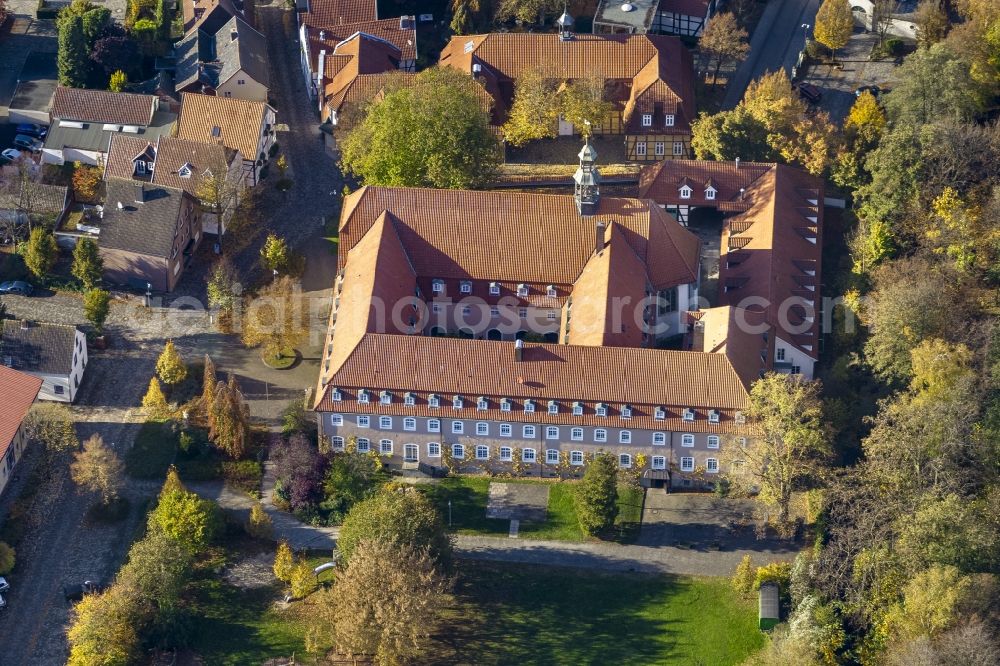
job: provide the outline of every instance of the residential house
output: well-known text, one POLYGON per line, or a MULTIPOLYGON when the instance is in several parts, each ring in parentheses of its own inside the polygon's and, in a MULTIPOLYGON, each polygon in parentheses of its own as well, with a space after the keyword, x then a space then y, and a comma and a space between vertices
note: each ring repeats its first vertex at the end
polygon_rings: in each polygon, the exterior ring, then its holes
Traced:
POLYGON ((161 136, 155 144, 128 136, 117 136, 112 141, 105 169, 105 177, 152 183, 182 190, 198 201, 208 193, 213 199, 202 203, 201 222, 203 232, 218 235, 225 233, 225 223, 237 203, 245 186, 245 174, 242 169, 243 161, 238 152, 217 144, 203 143, 161 136), (223 217, 221 230, 215 213, 209 208, 221 203, 223 217))
POLYGON ((177 92, 190 92, 266 102, 270 83, 266 41, 263 35, 237 16, 231 16, 220 10, 206 17, 174 46, 175 62, 175 88, 177 92))
MULTIPOLYGON (((492 123, 499 127, 506 121, 514 100, 517 79, 525 72, 533 70, 560 81, 598 77, 604 82, 605 99, 614 104, 615 110, 611 117, 594 120, 594 133, 624 135, 627 159, 637 161, 688 158, 690 150, 690 123, 695 117, 692 57, 678 38, 658 35, 607 35, 573 34, 565 27, 559 34, 531 33, 499 33, 453 37, 442 53, 440 63, 476 77, 493 99, 492 123)), ((571 135, 577 130, 571 124, 559 119, 558 135, 571 135)))
POLYGON ((181 0, 181 7, 184 23, 184 33, 187 34, 193 29, 200 26, 203 21, 225 21, 235 16, 253 25, 253 17, 247 13, 248 7, 240 0, 181 0))
POLYGON ((706 22, 718 10, 719 0, 635 0, 623 3, 610 0, 600 0, 593 23, 594 33, 667 34, 694 37, 700 36, 706 22))
MULTIPOLYGON (((918 37, 919 18, 916 12, 916 2, 902 2, 890 3, 891 15, 881 24, 886 26, 886 34, 914 40, 918 37)), ((873 0, 850 0, 851 9, 855 20, 855 24, 869 31, 876 30, 872 25, 876 13, 873 0)))
POLYGON ((12 477, 14 468, 23 453, 28 441, 23 425, 26 417, 40 390, 42 383, 40 378, 5 367, 0 366, 0 403, 4 407, 0 411, 0 495, 12 477))
POLYGON ((58 86, 54 94, 50 114, 50 124, 42 153, 43 163, 58 164, 73 161, 96 165, 105 160, 112 135, 123 133, 154 141, 158 136, 171 134, 176 115, 165 107, 161 108, 159 99, 155 96, 112 92, 101 90, 79 89, 58 86))
POLYGON ((200 214, 196 199, 180 188, 112 177, 106 180, 106 198, 99 226, 98 245, 104 265, 104 279, 107 283, 125 285, 138 289, 168 292, 174 289, 183 271, 190 263, 202 236, 200 214))
POLYGON ((445 455, 455 458, 464 470, 504 469, 517 461, 529 475, 555 476, 561 463, 581 472, 588 455, 602 449, 613 454, 622 468, 636 468, 646 458, 642 475, 647 485, 705 486, 722 470, 721 438, 744 435, 748 385, 760 374, 757 367, 731 358, 731 354, 753 346, 753 340, 714 353, 658 350, 656 340, 677 333, 679 310, 694 307, 685 300, 697 294, 700 242, 651 200, 601 197, 592 147, 583 149, 574 196, 504 192, 365 187, 348 196, 343 205, 334 303, 315 404, 321 434, 338 451, 352 439, 358 451, 376 451, 392 465, 442 467, 445 455))
POLYGON ((177 125, 177 137, 189 141, 219 145, 238 152, 242 159, 242 172, 248 186, 256 185, 260 172, 270 158, 270 150, 275 142, 275 130, 276 110, 266 103, 229 97, 212 96, 189 93, 183 93, 180 113, 177 125))
POLYGON ((70 403, 75 401, 88 361, 87 344, 85 334, 74 326, 26 321, 4 320, 0 332, 0 361, 2 365, 42 379, 38 399, 70 403))
MULTIPOLYGON (((414 16, 379 19, 375 0, 309 0, 307 10, 299 14, 300 63, 307 88, 324 118, 328 117, 325 100, 346 88, 355 77, 397 70, 415 72, 417 53, 416 29, 414 16), (359 34, 367 36, 368 42, 350 44, 359 34), (392 45, 394 49, 381 48, 374 45, 379 42, 392 45), (337 78, 334 90, 326 90, 337 78), (346 69, 353 74, 340 74, 346 69)), ((372 86, 368 80, 361 85, 372 86)))
POLYGON ((646 167, 640 177, 638 196, 656 201, 686 224, 693 208, 710 208, 724 214, 719 270, 719 305, 764 313, 764 325, 773 332, 770 348, 766 352, 766 369, 812 377, 819 353, 821 310, 821 271, 824 200, 823 180, 794 167, 768 163, 726 162, 674 160, 646 167))

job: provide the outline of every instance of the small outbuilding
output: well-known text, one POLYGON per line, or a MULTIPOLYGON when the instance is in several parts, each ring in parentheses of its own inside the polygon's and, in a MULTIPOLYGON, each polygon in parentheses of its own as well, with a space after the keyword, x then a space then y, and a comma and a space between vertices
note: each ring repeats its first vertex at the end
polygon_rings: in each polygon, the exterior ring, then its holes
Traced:
POLYGON ((760 630, 767 631, 771 629, 780 622, 780 598, 778 585, 771 583, 764 583, 760 586, 759 593, 759 626, 760 630))

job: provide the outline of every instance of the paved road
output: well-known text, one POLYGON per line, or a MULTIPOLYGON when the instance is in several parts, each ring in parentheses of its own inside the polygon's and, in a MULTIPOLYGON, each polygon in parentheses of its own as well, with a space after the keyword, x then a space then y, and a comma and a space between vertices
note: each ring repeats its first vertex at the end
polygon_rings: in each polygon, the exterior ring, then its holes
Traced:
POLYGON ((751 54, 738 68, 729 85, 722 106, 723 110, 737 106, 748 84, 765 73, 783 68, 790 74, 799 52, 804 47, 805 33, 801 26, 806 23, 812 26, 821 0, 770 0, 751 38, 751 54))

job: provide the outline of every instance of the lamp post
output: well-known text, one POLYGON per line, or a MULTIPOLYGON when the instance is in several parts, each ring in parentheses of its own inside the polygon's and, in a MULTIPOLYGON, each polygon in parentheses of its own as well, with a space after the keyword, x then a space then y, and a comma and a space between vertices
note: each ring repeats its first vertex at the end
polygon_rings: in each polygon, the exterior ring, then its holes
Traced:
POLYGON ((452 502, 449 498, 448 503, 448 514, 449 518, 448 523, 450 528, 452 525, 452 502))

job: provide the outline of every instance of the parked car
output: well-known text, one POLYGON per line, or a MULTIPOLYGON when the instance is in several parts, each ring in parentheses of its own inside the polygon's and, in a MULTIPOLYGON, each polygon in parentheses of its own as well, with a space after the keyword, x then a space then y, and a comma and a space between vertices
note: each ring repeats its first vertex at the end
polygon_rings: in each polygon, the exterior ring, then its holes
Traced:
POLYGON ((875 85, 864 85, 855 89, 854 93, 856 97, 860 97, 863 93, 867 92, 871 93, 877 100, 883 92, 879 86, 875 85))
POLYGON ((9 584, 4 577, 0 577, 0 592, 2 592, 6 591, 10 589, 10 585, 9 584))
POLYGON ((25 135, 19 134, 15 136, 13 143, 15 147, 28 150, 32 152, 40 152, 43 146, 43 142, 35 138, 25 135))
POLYGON ((20 158, 22 154, 19 150, 12 148, 8 148, 0 152, 0 166, 13 162, 20 158))
POLYGON ((21 281, 8 281, 0 284, 0 294, 15 294, 25 296, 30 296, 33 292, 33 286, 27 282, 21 281))
POLYGON ((800 97, 804 99, 808 102, 814 104, 818 103, 822 97, 822 93, 820 89, 814 85, 804 82, 800 82, 794 85, 800 97))
POLYGON ((47 134, 48 128, 42 125, 26 123, 16 125, 16 133, 40 139, 44 139, 47 134))
POLYGON ((81 601, 84 595, 100 593, 106 590, 108 586, 107 583, 90 581, 89 580, 79 584, 68 585, 63 587, 64 596, 67 601, 76 602, 81 601))
POLYGON ((2 610, 6 608, 6 602, 2 596, 0 596, 0 610, 2 610))

